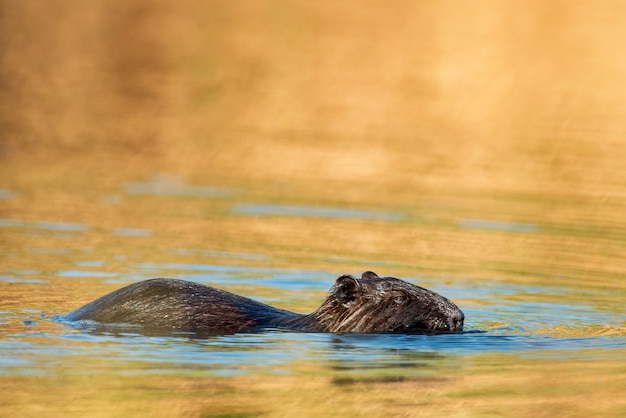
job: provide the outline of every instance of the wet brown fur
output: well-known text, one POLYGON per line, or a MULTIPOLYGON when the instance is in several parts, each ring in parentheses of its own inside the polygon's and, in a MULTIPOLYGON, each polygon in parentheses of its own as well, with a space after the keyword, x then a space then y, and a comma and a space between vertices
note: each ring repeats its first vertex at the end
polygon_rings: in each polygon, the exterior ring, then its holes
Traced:
POLYGON ((365 272, 360 279, 347 275, 339 277, 320 307, 310 315, 303 315, 280 309, 225 291, 183 280, 158 278, 135 283, 108 294, 66 315, 67 321, 91 321, 103 324, 124 324, 139 325, 148 329, 192 331, 204 331, 219 333, 255 330, 272 327, 314 332, 355 333, 418 332, 422 331, 455 332, 463 330, 464 313, 452 302, 434 292, 392 277, 379 278, 374 272, 365 272))

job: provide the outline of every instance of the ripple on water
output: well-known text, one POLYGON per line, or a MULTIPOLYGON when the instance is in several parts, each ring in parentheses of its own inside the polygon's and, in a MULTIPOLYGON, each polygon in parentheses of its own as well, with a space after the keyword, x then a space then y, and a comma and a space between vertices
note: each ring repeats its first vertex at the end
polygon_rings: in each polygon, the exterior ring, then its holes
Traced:
POLYGON ((45 283, 48 281, 46 280, 17 277, 12 275, 0 275, 0 282, 13 283, 45 283))
POLYGON ((281 268, 240 266, 209 264, 185 263, 140 263, 135 266, 144 271, 141 275, 162 275, 164 271, 171 270, 183 271, 183 273, 177 273, 176 277, 181 279, 206 283, 227 285, 240 284, 281 288, 289 291, 307 289, 327 290, 332 284, 333 278, 328 272, 322 271, 281 268), (323 280, 327 276, 330 280, 323 280))
POLYGON ((144 182, 134 182, 123 184, 124 191, 129 194, 144 194, 160 196, 185 196, 208 197, 212 198, 221 197, 234 197, 241 193, 237 189, 225 187, 192 185, 186 184, 177 176, 173 175, 159 174, 155 174, 148 180, 144 182))
POLYGON ((25 221, 10 219, 0 219, 0 227, 34 228, 38 229, 58 231, 81 232, 88 230, 88 226, 83 224, 70 222, 59 222, 37 221, 25 221))
POLYGON ((9 199, 13 197, 14 195, 14 193, 10 190, 4 189, 0 189, 0 200, 3 199, 9 199))
POLYGON ((461 219, 458 223, 459 226, 465 228, 471 228, 514 232, 535 232, 539 231, 539 226, 534 224, 517 222, 476 219, 461 219))
POLYGON ((125 236, 130 236, 147 237, 152 235, 152 231, 147 229, 135 228, 114 228, 111 232, 116 235, 125 236))
MULTIPOLYGON (((443 364, 471 362, 474 355, 495 354, 508 354, 525 357, 588 358, 602 348, 606 356, 619 355, 625 338, 600 337, 590 338, 557 338, 546 335, 501 335, 496 332, 470 332, 440 335, 388 335, 370 334, 342 335, 292 332, 275 330, 251 334, 239 334, 196 338, 192 335, 142 335, 130 329, 87 331, 77 331, 70 328, 61 333, 37 332, 38 323, 29 327, 32 331, 11 334, 11 338, 0 341, 0 349, 6 354, 0 362, 0 374, 30 373, 37 369, 44 371, 59 364, 66 366, 76 363, 90 365, 101 361, 132 364, 123 373, 150 373, 158 370, 197 370, 204 374, 227 375, 264 372, 275 373, 290 373, 290 364, 314 361, 318 364, 325 364, 332 369, 362 373, 378 369, 397 368, 404 374, 419 373, 422 368, 443 364)), ((90 373, 84 366, 72 368, 77 373, 90 373)))
POLYGON ((56 273, 56 276, 61 277, 97 277, 102 278, 117 277, 120 275, 117 273, 98 271, 93 271, 71 270, 66 270, 56 273))
POLYGON ((296 205, 253 203, 240 203, 232 206, 231 211, 236 214, 253 215, 261 216, 278 215, 331 218, 368 220, 389 221, 402 221, 403 215, 399 212, 358 209, 351 209, 327 207, 302 206, 296 205))
MULTIPOLYGON (((529 286, 509 284, 494 280, 480 280, 445 282, 429 279, 425 285, 457 302, 466 314, 466 332, 458 334, 432 335, 341 335, 304 333, 270 330, 261 333, 214 336, 203 336, 183 333, 167 335, 146 335, 132 329, 71 328, 66 326, 53 329, 38 315, 24 311, 0 313, 0 322, 5 328, 0 344, 4 357, 0 363, 0 374, 15 373, 30 373, 76 362, 75 370, 84 370, 79 365, 87 358, 144 365, 126 368, 128 373, 151 373, 155 370, 188 368, 208 373, 225 375, 264 372, 289 373, 290 365, 302 361, 320 362, 338 370, 353 370, 357 374, 368 368, 400 367, 407 373, 418 373, 423 365, 429 366, 441 362, 469 362, 473 356, 493 353, 546 358, 551 356, 584 358, 602 350, 605 356, 616 355, 626 344, 626 335, 623 316, 618 315, 619 309, 611 304, 598 306, 591 302, 585 289, 537 285, 529 286)), ((175 270, 180 278, 213 284, 265 286, 270 289, 295 291, 310 290, 325 292, 331 285, 335 275, 325 271, 192 263, 138 263, 133 266, 138 269, 141 277, 162 276, 164 272, 175 270)), ((93 277, 126 284, 129 274, 98 271, 105 264, 102 260, 76 261, 77 267, 94 268, 94 271, 65 270, 56 274, 60 277, 93 277)), ((16 270, 0 277, 0 281, 26 281, 31 271, 16 270)), ((593 300, 607 301, 620 299, 596 289, 593 300)), ((236 255, 218 252, 200 252, 193 250, 190 254, 217 257, 236 255)), ((422 280, 405 278, 417 284, 422 280)), ((247 260, 258 259, 252 254, 247 260)), ((190 250, 180 250, 183 255, 190 250)))

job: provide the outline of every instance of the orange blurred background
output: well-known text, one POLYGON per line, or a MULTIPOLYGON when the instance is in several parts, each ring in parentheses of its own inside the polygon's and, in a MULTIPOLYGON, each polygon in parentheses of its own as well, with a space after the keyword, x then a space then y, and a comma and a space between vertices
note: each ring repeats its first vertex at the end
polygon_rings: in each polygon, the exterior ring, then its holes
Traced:
POLYGON ((626 57, 623 53, 625 3, 618 1, 477 1, 397 2, 392 7, 380 1, 327 3, 305 1, 171 2, 163 0, 133 0, 125 2, 67 0, 62 2, 2 2, 1 23, 0 155, 5 166, 24 163, 85 166, 101 165, 110 169, 154 172, 155 168, 202 179, 317 180, 352 182, 382 190, 388 187, 415 192, 426 193, 440 189, 562 194, 598 198, 623 198, 625 187, 626 57))

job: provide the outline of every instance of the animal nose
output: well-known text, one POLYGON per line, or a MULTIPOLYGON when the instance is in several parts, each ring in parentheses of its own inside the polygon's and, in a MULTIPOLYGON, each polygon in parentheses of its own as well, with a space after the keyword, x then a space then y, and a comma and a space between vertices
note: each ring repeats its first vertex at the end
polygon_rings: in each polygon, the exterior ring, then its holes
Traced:
POLYGON ((453 331, 462 331, 463 327, 463 318, 461 317, 455 317, 453 320, 453 331))

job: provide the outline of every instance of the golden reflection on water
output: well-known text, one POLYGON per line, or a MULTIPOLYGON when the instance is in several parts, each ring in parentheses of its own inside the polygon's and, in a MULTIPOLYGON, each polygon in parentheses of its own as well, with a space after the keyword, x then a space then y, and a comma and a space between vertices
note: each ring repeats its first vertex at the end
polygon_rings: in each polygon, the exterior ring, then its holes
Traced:
MULTIPOLYGON (((370 269, 401 277, 422 277, 450 284, 550 286, 570 292, 505 296, 506 301, 578 304, 597 312, 620 316, 626 283, 626 198, 626 56, 624 52, 626 5, 620 1, 400 2, 391 8, 373 1, 335 4, 240 1, 235 3, 150 0, 123 3, 67 0, 55 3, 0 1, 0 192, 0 219, 25 223, 0 226, 1 273, 45 282, 1 281, 3 311, 33 310, 58 315, 121 285, 87 277, 58 277, 58 272, 90 269, 75 262, 107 261, 96 270, 130 281, 141 275, 130 266, 173 258, 167 249, 207 249, 224 254, 243 253, 268 256, 265 261, 212 257, 219 265, 264 266, 327 271, 328 288, 338 273, 370 269), (234 214, 235 203, 369 210, 401 214, 398 221, 234 214), (128 184, 149 183, 162 173, 185 187, 218 186, 233 192, 209 198, 180 194, 170 198, 130 192, 128 184), (86 230, 51 230, 36 222, 76 223, 86 230)), ((211 415, 332 416, 560 416, 618 415, 626 410, 619 389, 624 387, 624 362, 604 358, 600 348, 594 361, 487 355, 471 357, 473 366, 445 367, 419 381, 357 381, 342 387, 324 365, 291 364, 292 376, 247 375, 218 378, 202 376, 122 376, 104 362, 93 376, 76 375, 62 364, 49 376, 1 376, 2 409, 30 417, 49 409, 76 415, 211 415)), ((279 306, 304 312, 314 309, 323 291, 294 292, 232 283, 230 290, 276 299, 279 306)), ((534 333, 576 338, 588 336, 625 337, 626 323, 567 323, 532 328, 534 333)), ((486 310, 497 305, 466 293, 458 305, 486 310)), ((22 322, 8 321, 2 336, 30 332, 22 322)), ((491 329, 511 325, 494 319, 473 327, 491 329)), ((201 254, 182 256, 187 263, 207 262, 201 254)), ((121 368, 141 367, 123 362, 121 368)))
MULTIPOLYGON (((621 395, 625 383, 623 374, 616 370, 622 362, 566 362, 489 356, 488 360, 477 357, 471 370, 449 371, 443 367, 438 378, 431 377, 393 380, 379 379, 348 380, 330 377, 329 368, 308 364, 291 366, 298 376, 257 376, 203 377, 191 372, 187 375, 154 376, 109 374, 97 375, 27 376, 3 378, 2 386, 9 388, 13 406, 17 405, 25 416, 34 416, 44 410, 54 413, 59 407, 59 399, 63 400, 63 413, 75 416, 278 416, 395 416, 480 416, 543 417, 562 416, 575 417, 620 415, 624 407, 621 395), (33 393, 14 390, 19 387, 34 387, 43 389, 37 396, 37 403, 33 403, 33 393), (598 391, 598 375, 611 377, 598 391)), ((101 369, 110 369, 111 364, 100 364, 101 369)))

